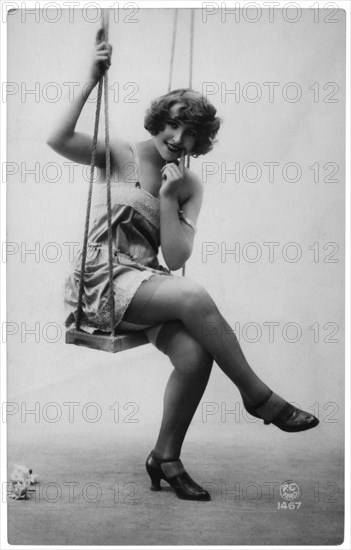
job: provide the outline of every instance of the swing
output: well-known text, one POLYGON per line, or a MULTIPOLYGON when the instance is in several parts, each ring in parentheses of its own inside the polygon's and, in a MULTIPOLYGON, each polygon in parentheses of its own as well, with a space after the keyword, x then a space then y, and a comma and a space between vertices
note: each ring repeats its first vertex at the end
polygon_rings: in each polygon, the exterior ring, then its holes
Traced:
MULTIPOLYGON (((66 329, 65 343, 115 353, 150 343, 144 331, 123 332, 115 328, 112 258, 111 191, 110 175, 111 177, 110 158, 109 127, 108 100, 108 70, 104 74, 99 80, 96 109, 92 151, 90 169, 90 180, 88 194, 80 276, 77 312, 77 318, 71 313, 66 321, 67 331, 66 329), (105 128, 106 171, 107 209, 108 235, 109 275, 109 302, 111 314, 110 321, 110 334, 97 330, 92 333, 81 330, 82 305, 84 288, 84 277, 87 252, 89 226, 93 183, 98 133, 102 93, 103 86, 104 88, 105 128), (70 327, 75 324, 74 328, 70 327)), ((178 9, 175 9, 174 18, 169 79, 168 92, 171 91, 178 13, 178 9)), ((191 9, 190 32, 189 88, 191 88, 192 81, 193 44, 194 28, 194 9, 191 9)), ((109 25, 109 9, 102 9, 102 40, 108 41, 109 25)), ((185 276, 185 266, 183 266, 181 275, 185 276)), ((189 169, 190 161, 188 156, 186 165, 189 169)))

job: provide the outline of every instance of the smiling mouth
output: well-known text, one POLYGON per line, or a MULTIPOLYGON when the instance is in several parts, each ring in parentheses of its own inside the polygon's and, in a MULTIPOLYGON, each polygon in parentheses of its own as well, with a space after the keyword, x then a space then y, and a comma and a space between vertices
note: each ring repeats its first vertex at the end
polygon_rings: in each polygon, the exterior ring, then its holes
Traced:
POLYGON ((180 154, 181 153, 183 149, 182 147, 178 147, 168 142, 166 142, 166 143, 168 150, 172 152, 172 153, 176 153, 180 154))

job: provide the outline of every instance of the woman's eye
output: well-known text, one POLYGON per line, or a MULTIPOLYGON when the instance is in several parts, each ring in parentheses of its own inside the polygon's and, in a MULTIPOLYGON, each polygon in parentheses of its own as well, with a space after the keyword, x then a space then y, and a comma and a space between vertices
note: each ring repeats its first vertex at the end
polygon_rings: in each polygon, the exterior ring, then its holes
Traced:
POLYGON ((197 132, 194 130, 188 130, 187 133, 189 136, 196 138, 197 136, 197 132))
POLYGON ((169 126, 170 126, 174 129, 175 129, 179 126, 178 125, 175 121, 169 120, 167 122, 169 126))

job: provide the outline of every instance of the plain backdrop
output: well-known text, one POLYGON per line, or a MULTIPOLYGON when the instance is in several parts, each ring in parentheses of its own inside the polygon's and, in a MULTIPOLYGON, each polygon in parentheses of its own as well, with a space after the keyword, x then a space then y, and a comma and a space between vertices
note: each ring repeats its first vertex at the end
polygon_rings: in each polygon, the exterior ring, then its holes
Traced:
MULTIPOLYGON (((220 12, 209 15, 204 22, 200 8, 195 12, 193 88, 207 93, 223 122, 213 152, 192 161, 192 167, 204 180, 205 196, 192 258, 187 263, 187 275, 205 286, 237 333, 249 362, 270 386, 286 398, 312 410, 319 404, 321 418, 336 418, 336 423, 325 422, 326 438, 335 437, 342 446, 342 417, 344 386, 343 322, 344 316, 344 213, 345 97, 345 14, 341 10, 335 15, 324 9, 320 22, 315 22, 313 10, 303 10, 299 22, 287 22, 280 9, 271 23, 266 9, 254 24, 255 12, 250 10, 236 22, 233 15, 222 21, 220 12), (273 178, 267 163, 276 163, 273 178), (274 338, 268 328, 275 322, 274 338), (222 252, 236 249, 237 255, 222 252), (335 22, 323 20, 328 14, 335 22)), ((69 105, 68 89, 86 78, 92 47, 99 24, 95 10, 56 13, 53 9, 35 16, 20 10, 8 17, 8 172, 7 182, 8 250, 7 262, 8 324, 8 400, 26 404, 69 401, 105 403, 138 403, 145 426, 156 426, 160 419, 163 390, 171 369, 168 359, 150 345, 115 356, 64 344, 64 320, 68 312, 63 305, 63 284, 72 265, 67 243, 80 243, 82 238, 87 190, 87 171, 54 153, 46 144, 47 137, 69 105)), ((114 49, 110 72, 110 132, 135 142, 149 137, 143 126, 144 113, 151 100, 167 92, 173 20, 173 9, 142 9, 135 13, 130 10, 117 11, 110 24, 110 41, 114 49)), ((180 9, 172 88, 188 86, 190 9, 180 9)), ((239 394, 219 369, 215 368, 203 401, 230 406, 239 394)), ((45 428, 56 435, 86 428, 100 434, 110 427, 102 423, 77 427, 66 421, 25 426, 30 436, 45 428)), ((92 135, 95 105, 92 101, 86 105, 76 129, 92 135)))

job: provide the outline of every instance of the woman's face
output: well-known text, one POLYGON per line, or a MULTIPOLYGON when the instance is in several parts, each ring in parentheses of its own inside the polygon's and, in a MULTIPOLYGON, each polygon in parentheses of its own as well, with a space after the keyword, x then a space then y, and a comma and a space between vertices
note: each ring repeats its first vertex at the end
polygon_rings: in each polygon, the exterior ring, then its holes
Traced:
POLYGON ((163 159, 169 162, 177 160, 181 155, 183 151, 187 154, 191 153, 195 145, 197 137, 197 132, 194 125, 190 123, 181 121, 177 116, 180 106, 181 105, 177 104, 170 109, 169 117, 166 121, 165 128, 159 132, 156 136, 153 136, 155 145, 159 153, 163 159))

